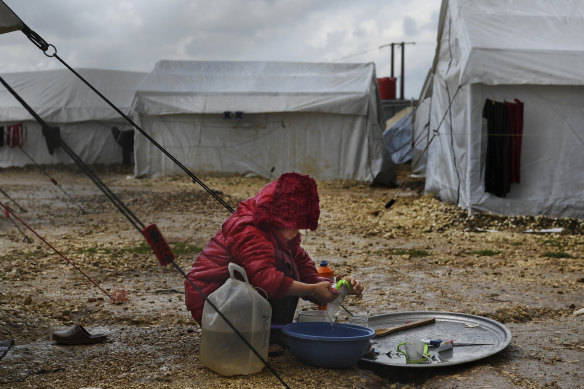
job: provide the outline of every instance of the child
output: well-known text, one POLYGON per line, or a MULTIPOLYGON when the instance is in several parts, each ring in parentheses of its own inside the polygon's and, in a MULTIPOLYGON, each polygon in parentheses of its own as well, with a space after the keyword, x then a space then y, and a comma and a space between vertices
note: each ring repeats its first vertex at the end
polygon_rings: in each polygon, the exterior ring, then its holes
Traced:
MULTIPOLYGON (((223 224, 222 228, 210 241, 197 258, 187 276, 207 295, 219 288, 229 277, 228 262, 233 262, 245 268, 249 281, 262 295, 266 296, 272 308, 272 327, 277 328, 284 324, 292 323, 299 296, 318 304, 325 304, 334 300, 337 295, 329 289, 331 285, 328 279, 319 277, 314 263, 309 256, 300 245, 301 240, 300 229, 316 230, 320 213, 319 200, 316 183, 310 176, 294 173, 285 173, 259 191, 257 195, 238 204, 238 208, 223 224)), ((203 298, 185 279, 185 303, 194 318, 200 325, 204 303, 203 298)), ((359 282, 351 278, 347 277, 352 286, 351 293, 360 296, 363 289, 359 282)))

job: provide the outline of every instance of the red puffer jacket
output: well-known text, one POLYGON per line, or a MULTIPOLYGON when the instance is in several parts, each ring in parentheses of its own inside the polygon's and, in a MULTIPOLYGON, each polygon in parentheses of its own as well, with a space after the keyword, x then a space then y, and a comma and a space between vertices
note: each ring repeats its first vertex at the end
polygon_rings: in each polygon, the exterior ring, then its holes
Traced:
MULTIPOLYGON (((288 177, 283 176, 266 186, 254 197, 238 204, 237 210, 224 223, 221 230, 213 237, 197 258, 187 276, 207 295, 219 288, 229 277, 228 263, 233 262, 243 267, 246 272, 250 283, 256 287, 261 294, 271 299, 283 299, 294 279, 306 283, 316 283, 327 279, 319 277, 314 263, 309 256, 300 245, 300 233, 294 240, 286 241, 278 232, 277 228, 316 229, 319 212, 316 186, 307 193, 286 193, 286 185, 291 179, 301 177, 301 181, 307 177, 292 172, 288 177), (316 203, 304 199, 314 200, 316 195, 316 203), (292 195, 293 201, 288 201, 292 195)), ((185 302, 194 319, 200 324, 204 303, 203 297, 185 279, 185 302)), ((306 184, 301 189, 306 192, 306 184)))

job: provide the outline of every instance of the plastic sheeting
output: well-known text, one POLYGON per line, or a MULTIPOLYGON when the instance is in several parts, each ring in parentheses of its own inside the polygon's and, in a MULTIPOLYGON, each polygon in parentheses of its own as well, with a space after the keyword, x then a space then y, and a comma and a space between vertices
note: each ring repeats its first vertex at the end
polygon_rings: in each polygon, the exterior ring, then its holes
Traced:
MULTIPOLYGON (((132 114, 139 125, 185 166, 199 173, 256 175, 272 179, 287 171, 294 171, 310 175, 319 179, 352 179, 371 182, 383 176, 384 184, 394 184, 395 173, 388 164, 382 136, 384 120, 373 64, 350 64, 274 62, 160 61, 138 87, 132 107, 132 114), (236 118, 236 112, 242 112, 241 118, 236 118), (229 117, 224 117, 223 112, 230 112, 229 117)), ((135 148, 135 175, 140 176, 155 176, 177 174, 181 171, 147 140, 137 137, 135 148)))
POLYGON ((408 108, 406 113, 397 120, 386 129, 383 134, 385 144, 393 163, 398 164, 404 164, 412 159, 412 112, 410 108, 408 108))
POLYGON ((432 84, 426 176, 426 190, 437 194, 440 199, 456 203, 472 212, 477 210, 509 215, 545 215, 563 217, 584 217, 584 156, 581 151, 584 144, 584 114, 581 108, 584 104, 584 40, 584 3, 570 0, 549 1, 521 0, 493 1, 465 0, 444 0, 442 5, 436 54, 430 80, 432 84), (516 98, 524 102, 524 120, 520 166, 521 182, 511 184, 511 191, 502 198, 485 191, 484 179, 486 158, 487 136, 482 110, 485 100, 512 101, 516 98))
MULTIPOLYGON (((122 148, 116 144, 111 133, 111 127, 115 125, 124 130, 129 127, 116 111, 109 106, 70 71, 64 69, 47 71, 11 73, 3 74, 3 78, 31 107, 46 122, 60 127, 62 139, 88 164, 109 164, 122 162, 122 148)), ((17 123, 22 123, 26 128, 26 138, 22 147, 38 164, 68 164, 73 162, 67 154, 58 149, 50 156, 40 127, 28 112, 6 89, 2 88, 0 92, 0 125, 5 127, 17 123)), ((147 73, 92 69, 78 69, 77 71, 119 108, 124 112, 128 112, 137 85, 147 73)), ((0 148, 0 167, 23 166, 33 163, 21 150, 4 146, 0 148)))

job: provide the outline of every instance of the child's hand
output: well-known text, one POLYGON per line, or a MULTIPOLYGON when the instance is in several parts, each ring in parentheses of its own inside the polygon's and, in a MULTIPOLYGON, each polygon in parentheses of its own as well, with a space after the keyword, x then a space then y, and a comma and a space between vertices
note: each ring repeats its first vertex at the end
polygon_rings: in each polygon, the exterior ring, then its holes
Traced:
POLYGON ((344 277, 344 279, 350 283, 351 287, 349 294, 354 295, 355 295, 360 298, 362 297, 363 286, 362 286, 360 282, 351 277, 344 277))
POLYGON ((317 300, 323 305, 333 301, 337 297, 338 293, 334 293, 331 289, 331 283, 327 281, 323 281, 312 285, 312 292, 311 296, 317 300))

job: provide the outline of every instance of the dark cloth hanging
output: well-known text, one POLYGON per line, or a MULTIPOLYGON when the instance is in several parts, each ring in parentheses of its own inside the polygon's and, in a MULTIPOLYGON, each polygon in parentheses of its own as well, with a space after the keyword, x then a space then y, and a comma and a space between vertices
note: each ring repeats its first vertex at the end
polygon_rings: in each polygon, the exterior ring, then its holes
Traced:
POLYGON ((60 133, 60 128, 58 127, 42 126, 42 133, 45 138, 46 143, 50 155, 53 155, 55 149, 59 146, 61 142, 60 133))
POLYGON ((132 165, 132 161, 131 157, 134 147, 134 130, 129 130, 123 131, 114 126, 111 128, 113 136, 117 144, 121 146, 122 150, 123 164, 127 166, 132 165))
POLYGON ((510 190, 510 131, 509 112, 506 104, 488 99, 486 99, 483 109, 483 116, 487 121, 487 133, 488 137, 487 146, 487 153, 485 171, 485 191, 493 194, 498 197, 504 197, 510 190))
POLYGON ((0 147, 4 146, 4 126, 0 126, 0 147))
POLYGON ((511 104, 514 108, 513 117, 510 117, 511 126, 511 142, 510 146, 511 160, 511 183, 520 183, 520 168, 521 152, 523 128, 524 108, 524 103, 517 99, 515 99, 515 103, 511 104))
POLYGON ((510 102, 505 101, 508 110, 509 116, 510 145, 509 149, 510 167, 510 182, 515 183, 519 182, 516 174, 518 170, 515 165, 517 161, 514 157, 516 144, 515 140, 517 124, 518 108, 517 104, 510 102))

